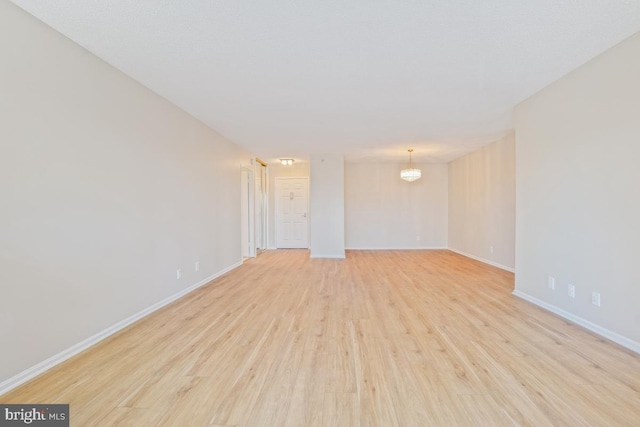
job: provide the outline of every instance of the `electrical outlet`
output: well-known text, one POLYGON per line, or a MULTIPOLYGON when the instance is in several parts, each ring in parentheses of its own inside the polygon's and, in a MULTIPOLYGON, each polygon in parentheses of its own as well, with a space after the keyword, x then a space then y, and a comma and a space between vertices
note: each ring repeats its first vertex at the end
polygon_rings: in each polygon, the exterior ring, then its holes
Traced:
POLYGON ((420 236, 416 236, 416 241, 420 241, 421 239, 421 237, 420 236))
POLYGON ((200 264, 199 261, 196 261, 194 264, 194 269, 197 273, 198 272, 200 268, 200 264))
POLYGON ((176 277, 178 280, 181 279, 181 269, 177 269, 176 272, 176 277))
POLYGON ((494 252, 494 246, 490 246, 490 253, 493 254, 494 252))
POLYGON ((601 293, 593 291, 592 294, 592 304, 596 306, 600 307, 601 303, 601 299, 600 294, 601 293))
POLYGON ((555 290, 555 278, 551 276, 548 276, 548 288, 551 290, 555 290))
POLYGON ((575 286, 572 284, 568 284, 568 293, 569 297, 574 298, 575 298, 575 286))

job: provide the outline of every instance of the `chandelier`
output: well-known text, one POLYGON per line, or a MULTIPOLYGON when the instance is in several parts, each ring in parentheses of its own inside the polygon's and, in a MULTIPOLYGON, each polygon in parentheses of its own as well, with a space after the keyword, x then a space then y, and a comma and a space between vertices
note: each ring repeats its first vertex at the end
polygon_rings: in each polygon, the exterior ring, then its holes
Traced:
POLYGON ((417 180, 421 177, 421 170, 416 168, 412 168, 412 159, 411 154, 414 149, 408 149, 410 157, 409 168, 401 170, 400 175, 401 179, 410 182, 417 180))

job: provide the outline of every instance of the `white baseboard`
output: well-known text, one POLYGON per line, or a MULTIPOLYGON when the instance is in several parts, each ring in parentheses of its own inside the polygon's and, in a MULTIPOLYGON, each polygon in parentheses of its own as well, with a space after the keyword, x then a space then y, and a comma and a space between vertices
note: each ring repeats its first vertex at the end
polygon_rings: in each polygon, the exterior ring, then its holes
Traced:
POLYGON ((348 250, 403 250, 445 250, 449 248, 445 247, 349 247, 345 249, 348 250))
POLYGON ((515 273, 515 269, 490 260, 485 259, 456 249, 450 247, 446 249, 451 251, 464 256, 493 266, 510 272, 515 273))
POLYGON ((527 301, 560 316, 593 332, 618 344, 635 352, 640 354, 640 343, 618 334, 589 321, 541 300, 518 290, 514 290, 512 294, 517 297, 527 301))
POLYGON ((0 396, 4 394, 68 359, 72 357, 112 335, 157 310, 171 303, 222 275, 242 265, 242 261, 228 267, 177 293, 123 320, 55 355, 35 365, 0 383, 0 396))
POLYGON ((333 254, 330 254, 326 255, 310 255, 310 258, 315 259, 325 258, 334 259, 345 259, 346 257, 345 255, 333 254))

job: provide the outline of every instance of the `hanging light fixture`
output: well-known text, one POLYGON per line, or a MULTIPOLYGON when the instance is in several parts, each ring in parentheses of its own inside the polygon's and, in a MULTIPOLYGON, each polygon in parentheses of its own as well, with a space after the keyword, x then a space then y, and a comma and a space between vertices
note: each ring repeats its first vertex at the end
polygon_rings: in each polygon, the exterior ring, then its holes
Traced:
POLYGON ((409 168, 401 170, 400 175, 401 179, 411 182, 416 180, 420 178, 421 176, 421 170, 416 168, 412 168, 412 159, 411 154, 413 150, 414 149, 408 149, 410 156, 409 168))
POLYGON ((294 160, 292 159, 280 159, 282 165, 289 166, 291 166, 293 164, 294 160))

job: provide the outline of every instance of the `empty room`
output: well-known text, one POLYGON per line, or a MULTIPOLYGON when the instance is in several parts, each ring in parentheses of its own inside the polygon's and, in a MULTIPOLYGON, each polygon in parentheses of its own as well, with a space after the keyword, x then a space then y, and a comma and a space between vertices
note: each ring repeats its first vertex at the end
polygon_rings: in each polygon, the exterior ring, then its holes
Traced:
POLYGON ((640 426, 640 196, 640 1, 362 1, 91 1, 0 0, 0 425, 161 426, 640 426))

